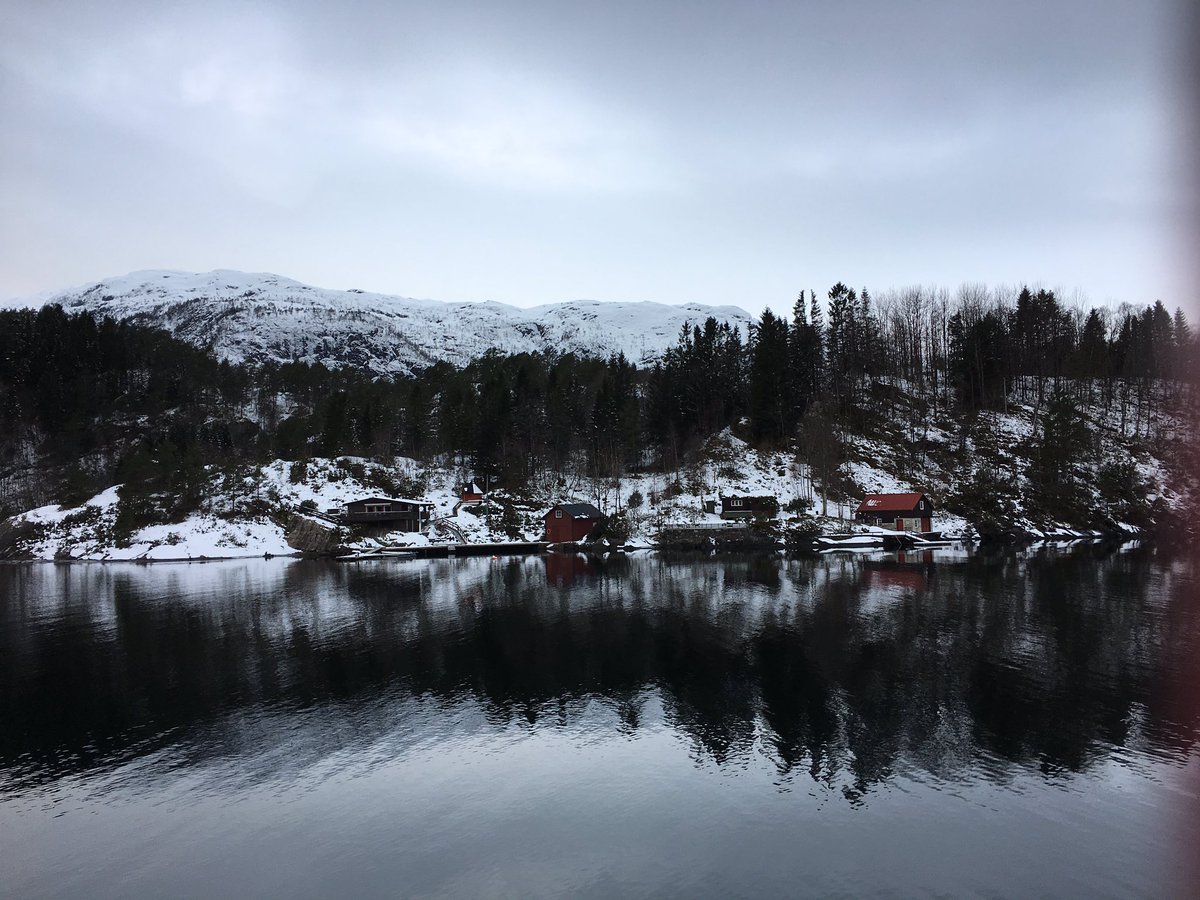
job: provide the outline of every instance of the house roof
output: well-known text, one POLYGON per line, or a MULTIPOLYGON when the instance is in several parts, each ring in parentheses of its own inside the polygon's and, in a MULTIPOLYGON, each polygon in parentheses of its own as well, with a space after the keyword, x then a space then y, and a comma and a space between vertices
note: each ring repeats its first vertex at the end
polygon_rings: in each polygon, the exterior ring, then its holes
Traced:
POLYGON ((347 505, 351 504, 368 503, 398 503, 425 506, 433 506, 434 504, 430 501, 405 498, 366 497, 347 501, 347 505))
POLYGON ((557 504, 553 509, 562 509, 574 518, 582 518, 597 519, 602 518, 602 512, 591 503, 583 502, 557 504))
POLYGON ((908 493, 882 494, 867 494, 858 507, 857 512, 911 512, 925 496, 922 492, 910 492, 908 493))

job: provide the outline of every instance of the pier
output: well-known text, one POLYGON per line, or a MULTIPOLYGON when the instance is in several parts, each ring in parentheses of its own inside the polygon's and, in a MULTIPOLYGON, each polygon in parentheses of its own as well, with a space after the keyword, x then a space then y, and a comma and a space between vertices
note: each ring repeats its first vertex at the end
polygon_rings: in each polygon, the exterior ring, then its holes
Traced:
POLYGON ((343 561, 356 561, 376 559, 417 558, 441 558, 463 556, 492 556, 533 554, 545 552, 550 544, 546 542, 526 542, 467 543, 463 542, 433 544, 414 546, 394 544, 362 549, 349 550, 336 558, 343 561))

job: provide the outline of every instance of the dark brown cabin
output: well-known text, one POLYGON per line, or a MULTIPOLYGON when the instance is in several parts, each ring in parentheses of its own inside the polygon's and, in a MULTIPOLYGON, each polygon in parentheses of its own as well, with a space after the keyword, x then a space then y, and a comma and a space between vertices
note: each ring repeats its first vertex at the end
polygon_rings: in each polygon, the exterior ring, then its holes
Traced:
POLYGON ((371 497, 353 501, 347 503, 342 518, 345 523, 386 526, 394 530, 410 532, 421 532, 432 518, 433 503, 419 500, 371 497))
POLYGON ((893 494, 867 494, 855 513, 855 520, 863 524, 893 528, 898 531, 931 532, 933 506, 926 494, 919 492, 893 494))
POLYGON ((774 517, 778 512, 778 499, 773 496, 744 496, 732 495, 720 497, 720 515, 722 519, 744 519, 762 516, 767 517, 774 517))

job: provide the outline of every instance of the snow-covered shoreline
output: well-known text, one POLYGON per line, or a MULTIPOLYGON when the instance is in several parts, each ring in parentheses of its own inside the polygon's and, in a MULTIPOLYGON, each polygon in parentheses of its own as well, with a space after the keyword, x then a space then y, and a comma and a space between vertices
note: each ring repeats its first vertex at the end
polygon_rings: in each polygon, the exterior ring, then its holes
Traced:
MULTIPOLYGON (((458 489, 466 473, 456 465, 426 465, 400 456, 386 463, 353 457, 280 460, 234 475, 211 470, 200 506, 176 522, 157 522, 122 531, 117 524, 122 500, 120 485, 112 486, 77 506, 46 505, 17 515, 0 524, 9 533, 7 557, 28 560, 66 562, 195 562, 227 559, 290 558, 306 555, 288 541, 288 528, 309 511, 319 512, 365 496, 394 496, 387 486, 408 485, 433 504, 433 515, 454 527, 425 534, 394 533, 387 540, 404 545, 464 541, 472 544, 541 541, 544 513, 556 502, 587 499, 608 515, 620 514, 630 546, 652 548, 660 529, 723 524, 721 517, 705 510, 705 502, 727 494, 778 497, 780 533, 801 527, 826 535, 864 529, 853 524, 853 504, 824 504, 813 487, 810 473, 785 452, 758 452, 727 430, 711 440, 700 463, 674 473, 636 474, 618 480, 546 475, 533 481, 525 494, 492 491, 488 504, 461 504, 458 489)), ((856 438, 853 455, 843 470, 864 492, 892 492, 912 489, 914 485, 891 472, 886 449, 856 438)), ((1019 530, 1027 543, 1139 537, 1142 533, 1130 527, 1101 532, 1025 521, 1019 530)), ((953 540, 968 543, 978 537, 972 524, 962 517, 935 507, 932 529, 953 540)), ((348 532, 338 534, 340 547, 354 547, 358 541, 348 532)), ((934 475, 926 471, 916 486, 923 487, 934 475)))

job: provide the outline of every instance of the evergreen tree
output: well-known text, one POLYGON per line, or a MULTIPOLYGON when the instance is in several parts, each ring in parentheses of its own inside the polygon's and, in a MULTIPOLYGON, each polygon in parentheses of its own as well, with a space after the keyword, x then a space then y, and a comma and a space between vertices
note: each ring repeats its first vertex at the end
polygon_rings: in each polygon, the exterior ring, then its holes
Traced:
POLYGON ((824 385, 825 370, 826 340, 824 316, 815 292, 810 290, 810 305, 809 324, 812 330, 813 338, 814 352, 809 356, 811 369, 810 380, 816 390, 820 390, 824 385))
POLYGON ((756 440, 777 443, 789 433, 794 423, 794 405, 787 399, 789 349, 787 324, 767 309, 762 314, 756 328, 751 368, 750 407, 752 432, 756 440))
POLYGON ((1173 333, 1172 337, 1174 366, 1172 376, 1181 381, 1193 381, 1195 375, 1194 362, 1195 348, 1189 323, 1186 316, 1181 308, 1177 307, 1173 319, 1173 333))
POLYGON ((1052 517, 1076 521, 1084 511, 1085 504, 1079 484, 1079 474, 1092 443, 1088 426, 1073 396, 1065 390, 1059 390, 1052 395, 1040 419, 1040 434, 1034 442, 1030 477, 1044 511, 1052 517))
POLYGON ((804 292, 802 290, 793 309, 793 316, 788 338, 789 357, 788 372, 789 392, 793 400, 796 422, 802 418, 807 407, 819 390, 821 348, 819 331, 810 323, 804 292))

